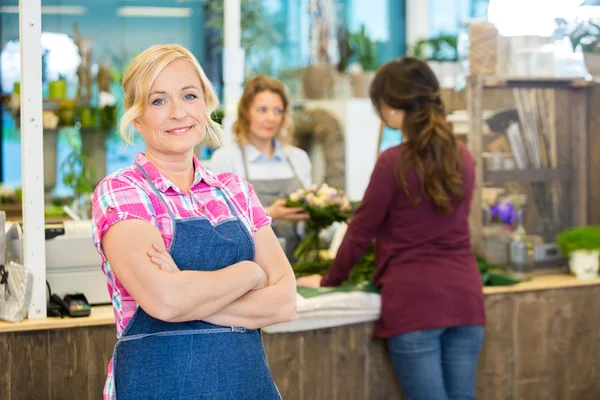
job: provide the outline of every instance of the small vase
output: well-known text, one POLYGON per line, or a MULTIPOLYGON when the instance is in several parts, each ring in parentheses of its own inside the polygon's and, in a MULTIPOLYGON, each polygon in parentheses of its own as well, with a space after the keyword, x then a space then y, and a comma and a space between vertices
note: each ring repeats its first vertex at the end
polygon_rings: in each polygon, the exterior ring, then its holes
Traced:
POLYGON ((600 251, 577 250, 572 252, 569 259, 569 265, 571 273, 579 279, 585 280, 597 278, 600 264, 600 251))
POLYGON ((510 268, 514 275, 523 279, 529 279, 533 274, 535 267, 535 255, 533 241, 527 236, 523 227, 520 223, 512 237, 509 247, 509 254, 510 268))

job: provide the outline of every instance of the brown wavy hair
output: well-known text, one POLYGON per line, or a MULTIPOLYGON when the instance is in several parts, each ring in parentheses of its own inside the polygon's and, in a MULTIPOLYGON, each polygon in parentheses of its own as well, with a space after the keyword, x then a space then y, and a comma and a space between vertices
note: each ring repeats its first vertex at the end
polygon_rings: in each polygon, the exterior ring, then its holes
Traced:
POLYGON ((243 93, 238 105, 237 119, 234 123, 232 129, 237 143, 241 145, 246 144, 250 126, 250 116, 249 110, 257 94, 267 91, 277 94, 281 97, 284 107, 283 120, 280 129, 276 134, 276 138, 283 143, 288 143, 293 135, 293 122, 291 114, 291 102, 288 90, 284 83, 277 79, 266 75, 259 74, 253 77, 247 82, 243 93))
POLYGON ((401 152, 396 165, 396 175, 407 196, 412 198, 406 177, 408 171, 414 168, 420 181, 421 192, 414 197, 413 204, 419 204, 422 196, 432 201, 438 214, 448 214, 452 209, 451 203, 453 199, 464 200, 464 193, 462 171, 462 164, 457 141, 452 131, 451 124, 447 121, 444 105, 441 99, 439 82, 427 63, 414 57, 405 57, 384 64, 377 72, 370 86, 370 98, 380 117, 382 104, 405 112, 402 129, 406 150, 401 152))

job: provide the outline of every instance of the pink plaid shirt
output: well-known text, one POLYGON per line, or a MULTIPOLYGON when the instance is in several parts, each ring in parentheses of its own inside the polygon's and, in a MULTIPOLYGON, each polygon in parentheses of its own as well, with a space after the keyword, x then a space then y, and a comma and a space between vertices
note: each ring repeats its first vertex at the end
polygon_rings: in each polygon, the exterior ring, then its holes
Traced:
MULTIPOLYGON (((235 174, 227 173, 216 175, 205 169, 195 156, 193 160, 195 169, 194 178, 189 194, 182 191, 171 182, 147 159, 143 153, 138 153, 134 165, 117 171, 101 181, 94 192, 92 205, 93 223, 93 240, 102 259, 102 267, 107 279, 108 290, 114 309, 118 338, 138 307, 136 302, 118 280, 104 254, 101 244, 102 237, 115 222, 130 219, 139 219, 147 221, 159 229, 167 249, 172 241, 174 223, 165 206, 165 201, 176 217, 184 218, 200 216, 206 217, 213 225, 232 216, 231 212, 221 193, 228 198, 253 237, 258 229, 271 223, 270 217, 266 214, 251 185, 235 174), (136 164, 140 165, 161 194, 164 200, 160 199, 136 164)), ((104 393, 104 399, 114 399, 114 386, 111 361, 104 393)))

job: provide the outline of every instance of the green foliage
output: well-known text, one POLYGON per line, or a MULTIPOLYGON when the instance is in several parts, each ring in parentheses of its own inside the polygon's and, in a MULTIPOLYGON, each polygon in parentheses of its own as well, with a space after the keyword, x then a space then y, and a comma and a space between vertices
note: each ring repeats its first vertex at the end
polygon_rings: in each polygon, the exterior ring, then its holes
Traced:
POLYGON ((418 40, 412 47, 410 53, 412 56, 426 60, 435 61, 458 61, 458 36, 446 34, 442 34, 431 38, 418 40))
POLYGON ((89 161, 87 156, 82 153, 81 143, 75 139, 73 135, 68 135, 68 139, 71 151, 67 157, 61 165, 63 172, 63 176, 62 180, 65 185, 73 190, 75 198, 92 193, 94 189, 95 174, 95 169, 89 161))
POLYGON ((107 105, 100 109, 99 110, 99 124, 102 129, 106 132, 110 132, 116 125, 118 120, 118 106, 111 106, 107 105))
MULTIPOLYGON (((274 26, 272 17, 267 14, 263 0, 241 0, 241 46, 245 51, 247 57, 261 55, 263 58, 269 50, 280 45, 283 39, 274 26)), ((205 27, 214 30, 214 35, 209 38, 209 45, 218 48, 222 48, 224 39, 224 0, 202 0, 204 4, 204 12, 207 18, 205 27)), ((265 64, 261 67, 256 69, 253 73, 271 73, 264 70, 265 64)))
POLYGON ((356 60, 362 67, 366 71, 375 71, 380 65, 378 53, 378 42, 371 39, 366 30, 364 23, 357 32, 350 33, 349 40, 350 47, 355 56, 356 60))
MULTIPOLYGON (((355 285, 367 283, 372 281, 373 274, 375 270, 374 255, 374 247, 372 244, 363 257, 356 263, 344 285, 355 285)), ((297 278, 300 277, 316 274, 325 275, 331 266, 333 260, 317 260, 313 261, 295 263, 292 267, 297 278)))
POLYGON ((581 46, 582 52, 587 53, 600 53, 600 25, 589 20, 590 21, 580 22, 569 35, 569 39, 574 50, 576 50, 578 46, 581 46))
POLYGON ((211 119, 221 125, 224 118, 224 109, 222 108, 217 108, 211 115, 211 119))
POLYGON ((579 227, 568 229, 560 233, 556 237, 556 241, 562 253, 565 257, 569 257, 573 251, 582 250, 594 251, 595 250, 600 250, 600 227, 592 226, 586 226, 582 227, 579 227))
POLYGON ((338 43, 339 60, 336 67, 338 72, 342 73, 346 72, 350 59, 354 55, 354 51, 350 44, 350 34, 349 30, 345 27, 340 27, 338 33, 337 41, 338 43))

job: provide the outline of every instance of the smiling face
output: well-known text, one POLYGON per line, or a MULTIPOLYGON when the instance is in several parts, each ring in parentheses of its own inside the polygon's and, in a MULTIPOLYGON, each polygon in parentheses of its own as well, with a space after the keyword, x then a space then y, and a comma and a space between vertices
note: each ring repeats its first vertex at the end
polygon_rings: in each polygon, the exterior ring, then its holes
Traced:
POLYGON ((283 100, 279 94, 268 91, 262 91, 255 96, 249 108, 249 126, 248 139, 265 140, 273 139, 278 133, 281 128, 283 122, 285 110, 283 100))
POLYGON ((142 135, 146 143, 147 152, 164 156, 171 155, 179 155, 192 152, 194 147, 200 143, 205 134, 206 116, 206 105, 202 85, 196 69, 187 60, 175 60, 167 65, 156 78, 150 89, 144 113, 134 121, 134 126, 142 135))

